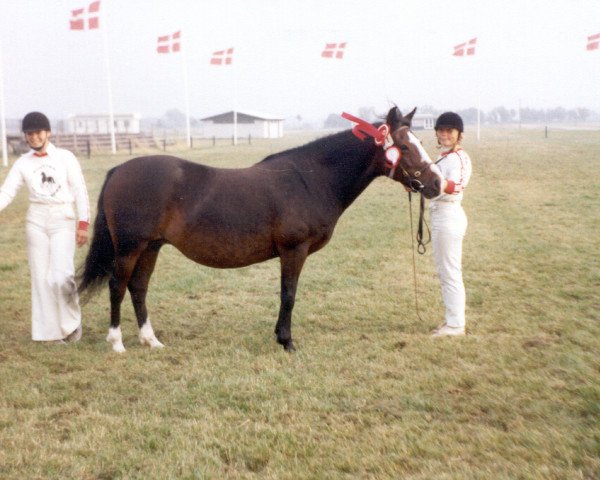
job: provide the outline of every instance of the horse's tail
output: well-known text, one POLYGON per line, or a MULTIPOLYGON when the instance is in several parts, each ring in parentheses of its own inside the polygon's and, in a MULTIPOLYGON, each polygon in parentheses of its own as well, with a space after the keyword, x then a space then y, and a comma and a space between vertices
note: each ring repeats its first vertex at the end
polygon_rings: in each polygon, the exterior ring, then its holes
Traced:
POLYGON ((90 248, 84 263, 78 276, 79 283, 78 288, 79 294, 87 290, 91 294, 105 283, 113 273, 114 265, 114 248, 110 234, 106 217, 103 205, 104 191, 109 179, 117 167, 113 167, 107 174, 98 199, 97 215, 94 224, 94 232, 90 248))

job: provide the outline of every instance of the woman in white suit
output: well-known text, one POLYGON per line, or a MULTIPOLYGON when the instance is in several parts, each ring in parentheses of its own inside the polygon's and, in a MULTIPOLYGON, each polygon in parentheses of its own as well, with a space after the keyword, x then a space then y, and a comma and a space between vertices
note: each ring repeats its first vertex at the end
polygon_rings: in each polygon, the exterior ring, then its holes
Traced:
POLYGON ((86 186, 78 160, 70 151, 57 148, 49 141, 51 134, 50 123, 47 117, 39 112, 32 112, 23 117, 22 128, 27 143, 31 149, 14 163, 0 189, 0 211, 10 204, 21 186, 26 185, 29 191, 30 206, 27 215, 26 229, 32 290, 32 340, 59 343, 80 340, 82 332, 81 314, 74 275, 74 258, 75 246, 82 246, 87 242, 90 214, 89 201, 86 186), (77 205, 77 218, 72 204, 77 205))

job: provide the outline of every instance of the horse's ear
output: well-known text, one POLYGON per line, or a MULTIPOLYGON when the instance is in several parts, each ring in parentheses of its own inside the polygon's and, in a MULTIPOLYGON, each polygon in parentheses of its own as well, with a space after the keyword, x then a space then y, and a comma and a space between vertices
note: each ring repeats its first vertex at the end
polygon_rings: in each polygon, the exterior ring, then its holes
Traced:
POLYGON ((402 118, 402 123, 405 125, 410 126, 412 121, 412 119, 417 109, 416 106, 412 111, 402 118))
POLYGON ((396 105, 394 107, 390 109, 387 115, 386 120, 386 124, 389 125, 392 131, 396 129, 401 122, 402 120, 402 114, 396 105))

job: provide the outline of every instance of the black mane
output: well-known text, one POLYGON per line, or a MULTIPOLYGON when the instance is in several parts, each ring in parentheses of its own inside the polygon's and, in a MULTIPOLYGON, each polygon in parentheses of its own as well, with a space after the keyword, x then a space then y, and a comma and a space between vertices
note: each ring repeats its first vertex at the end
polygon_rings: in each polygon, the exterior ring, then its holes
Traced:
POLYGON ((312 141, 303 145, 267 156, 260 163, 266 163, 281 159, 289 158, 293 158, 295 162, 305 158, 316 159, 328 162, 335 162, 353 157, 362 157, 370 152, 373 144, 373 140, 367 137, 363 142, 353 134, 351 130, 345 130, 312 141))

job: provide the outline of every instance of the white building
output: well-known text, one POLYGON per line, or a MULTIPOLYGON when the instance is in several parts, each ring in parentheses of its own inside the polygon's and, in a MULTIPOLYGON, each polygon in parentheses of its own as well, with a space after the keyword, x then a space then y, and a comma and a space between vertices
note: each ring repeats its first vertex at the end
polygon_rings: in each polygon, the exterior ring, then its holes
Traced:
MULTIPOLYGON (((109 115, 99 114, 89 114, 87 115, 72 115, 67 118, 66 133, 73 134, 110 134, 109 124, 110 125, 109 115)), ((120 134, 136 134, 140 133, 140 114, 114 114, 114 121, 115 133, 120 134)))
MULTIPOLYGON (((270 115, 259 114, 242 111, 237 111, 237 137, 268 138, 278 138, 283 137, 283 118, 270 115)), ((229 111, 224 113, 204 118, 201 119, 202 133, 204 137, 228 138, 233 136, 234 128, 234 111, 229 111)))
POLYGON ((411 125, 411 129, 418 130, 422 129, 426 130, 430 130, 434 129, 435 121, 436 117, 432 114, 423 113, 423 114, 415 113, 412 120, 411 125))

